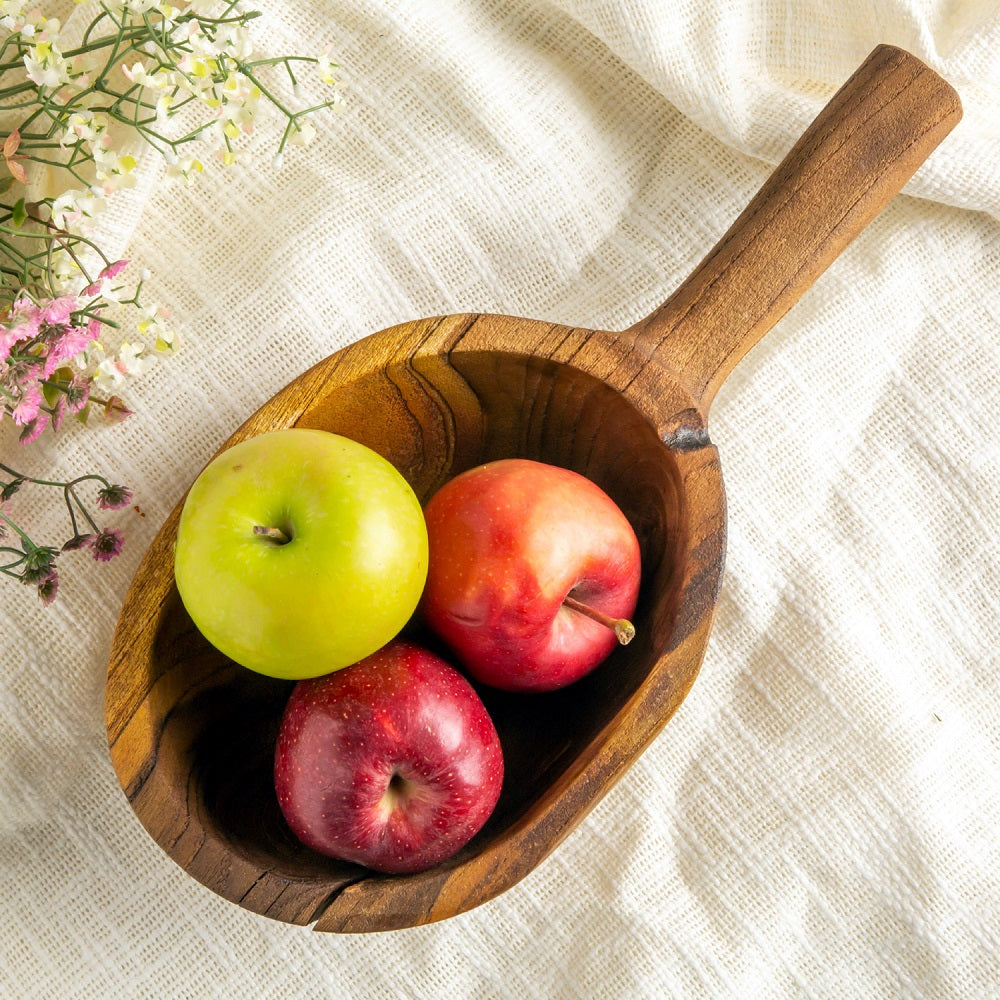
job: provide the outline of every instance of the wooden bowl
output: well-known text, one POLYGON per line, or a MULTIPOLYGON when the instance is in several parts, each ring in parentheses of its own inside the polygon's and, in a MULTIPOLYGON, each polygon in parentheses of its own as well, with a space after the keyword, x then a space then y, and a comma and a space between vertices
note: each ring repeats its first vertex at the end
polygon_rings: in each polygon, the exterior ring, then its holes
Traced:
POLYGON ((273 741, 290 686, 234 665, 203 639, 185 612, 174 584, 172 552, 181 505, 169 517, 146 554, 126 595, 110 656, 106 694, 107 731, 112 763, 135 814, 160 846, 189 874, 226 898, 260 914, 325 931, 384 931, 442 919, 485 902, 519 881, 556 847, 656 736, 692 686, 704 654, 723 570, 725 542, 725 497, 718 455, 705 430, 710 401, 730 370, 897 191, 962 115, 958 97, 938 76, 909 54, 885 46, 877 48, 828 105, 705 261, 664 305, 628 331, 614 334, 495 315, 459 315, 408 322, 365 339, 314 366, 253 414, 223 447, 268 430, 294 426, 333 430, 365 443, 395 463, 424 501, 452 475, 484 461, 519 455, 575 469, 600 484, 630 517, 643 549, 643 583, 635 621, 638 636, 582 681, 555 693, 526 696, 480 689, 501 737, 507 769, 503 793, 487 826, 454 858, 422 874, 390 877, 313 853, 296 841, 281 817, 272 786, 273 741))

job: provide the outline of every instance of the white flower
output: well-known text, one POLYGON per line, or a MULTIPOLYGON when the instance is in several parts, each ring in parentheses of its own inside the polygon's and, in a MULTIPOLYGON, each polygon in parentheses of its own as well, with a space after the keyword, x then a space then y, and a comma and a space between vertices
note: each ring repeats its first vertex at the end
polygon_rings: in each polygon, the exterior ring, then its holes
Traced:
POLYGON ((25 54, 23 61, 29 77, 39 88, 54 89, 71 82, 68 65, 62 55, 48 43, 40 42, 33 47, 31 52, 25 54))
POLYGON ((182 178, 189 184, 193 183, 197 175, 203 172, 204 167, 201 161, 195 157, 186 156, 188 157, 178 157, 175 163, 168 165, 168 176, 182 178))
POLYGON ((312 142, 316 134, 316 130, 311 122, 305 121, 296 123, 296 124, 289 137, 289 145, 306 146, 312 142))
POLYGON ((179 9, 170 4, 161 2, 156 4, 156 9, 161 19, 161 28, 168 31, 174 27, 174 21, 180 12, 179 9))
POLYGON ((19 30, 19 26, 23 25, 23 11, 27 0, 0 0, 0 27, 13 31, 19 30))
POLYGON ((129 81, 143 87, 147 87, 155 89, 164 89, 168 84, 164 74, 159 72, 155 69, 151 74, 146 65, 138 61, 130 65, 123 63, 121 67, 122 72, 129 81))
POLYGON ((253 119, 258 107, 261 94, 260 90, 251 80, 241 73, 230 72, 221 87, 222 103, 217 113, 223 132, 231 139, 235 139, 241 132, 249 134, 252 130, 253 119))
POLYGON ((130 377, 138 377, 144 375, 156 362, 155 356, 148 354, 145 345, 126 341, 121 344, 116 354, 109 355, 102 345, 96 343, 85 352, 84 364, 94 365, 93 382, 102 393, 109 394, 114 393, 130 377))
POLYGON ((163 318, 169 314, 158 303, 154 302, 149 305, 139 307, 139 311, 140 318, 137 324, 137 328, 140 333, 144 335, 148 334, 150 329, 161 323, 163 318))
POLYGON ((170 318, 170 312, 155 304, 148 309, 144 308, 140 310, 147 318, 140 320, 136 326, 140 333, 153 340, 153 350, 160 354, 172 354, 180 345, 180 339, 172 328, 168 326, 166 321, 170 318))
POLYGON ((161 127, 168 122, 172 108, 173 102, 173 94, 165 90, 159 97, 156 104, 156 116, 157 122, 161 127))
POLYGON ((86 351, 82 357, 83 367, 93 364, 95 365, 92 376, 93 383, 103 393, 110 394, 119 388, 125 380, 124 371, 119 368, 114 357, 107 355, 103 347, 95 343, 92 348, 86 351))
POLYGON ((174 330, 161 324, 157 328, 156 337, 154 343, 154 350, 161 354, 170 354, 177 350, 180 346, 179 338, 174 330))
POLYGON ((221 28, 217 35, 216 42, 216 50, 226 52, 234 58, 241 61, 246 61, 250 59, 254 52, 252 41, 249 32, 245 26, 236 23, 232 23, 221 28))
POLYGON ((98 180, 101 193, 107 195, 124 188, 135 187, 136 179, 133 172, 137 164, 136 158, 129 154, 121 154, 116 151, 102 148, 97 148, 92 153, 96 170, 96 176, 98 180))
POLYGON ((96 213, 98 206, 98 201, 91 193, 76 189, 63 192, 52 203, 51 216, 52 221, 59 229, 67 229, 76 228, 76 224, 86 217, 92 218, 96 213))
POLYGON ((61 145, 76 145, 80 142, 95 146, 107 132, 110 123, 108 118, 105 114, 88 110, 74 111, 68 118, 66 128, 60 141, 61 145))
POLYGON ((317 69, 321 82, 330 85, 335 85, 337 81, 333 71, 338 67, 329 59, 329 49, 327 49, 317 58, 317 69))
POLYGON ((102 392, 106 394, 113 394, 125 380, 124 375, 119 372, 115 366, 114 359, 106 358, 95 369, 92 378, 93 384, 102 392))
POLYGON ((56 288, 62 290, 78 285, 80 273, 80 267, 67 252, 57 252, 53 254, 50 269, 56 288))
POLYGON ((125 341, 121 345, 117 353, 116 367, 127 376, 140 376, 146 373, 155 363, 155 357, 146 353, 147 349, 144 344, 125 341))

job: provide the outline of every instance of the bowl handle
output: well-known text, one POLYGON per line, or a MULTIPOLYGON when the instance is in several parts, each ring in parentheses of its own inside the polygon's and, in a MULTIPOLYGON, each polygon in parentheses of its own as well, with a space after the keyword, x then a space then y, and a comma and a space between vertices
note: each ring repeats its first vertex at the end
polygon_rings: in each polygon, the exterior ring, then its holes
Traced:
POLYGON ((960 98, 953 88, 919 59, 900 49, 880 44, 833 97, 764 184, 741 215, 694 272, 661 307, 626 331, 644 353, 650 354, 688 388, 705 418, 714 395, 740 359, 769 331, 845 247, 882 210, 962 117, 960 98))

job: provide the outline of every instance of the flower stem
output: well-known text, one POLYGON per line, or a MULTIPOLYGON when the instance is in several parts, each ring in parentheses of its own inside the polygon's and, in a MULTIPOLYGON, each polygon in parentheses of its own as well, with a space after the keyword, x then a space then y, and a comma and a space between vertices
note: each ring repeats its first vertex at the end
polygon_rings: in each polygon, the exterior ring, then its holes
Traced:
POLYGON ((28 550, 38 548, 32 540, 20 527, 17 523, 12 520, 4 513, 0 510, 0 519, 16 532, 28 550))

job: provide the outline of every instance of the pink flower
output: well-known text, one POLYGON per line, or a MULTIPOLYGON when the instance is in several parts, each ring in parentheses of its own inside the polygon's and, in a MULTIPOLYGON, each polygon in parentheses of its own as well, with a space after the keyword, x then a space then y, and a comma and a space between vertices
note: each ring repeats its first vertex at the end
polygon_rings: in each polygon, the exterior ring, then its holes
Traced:
POLYGON ((97 504, 99 508, 106 510, 118 509, 126 506, 132 501, 133 493, 127 487, 115 484, 110 484, 99 489, 97 504))
POLYGON ((109 265, 101 270, 99 273, 97 281, 87 286, 82 293, 85 296, 94 296, 101 292, 104 281, 110 281, 123 271, 130 264, 130 259, 123 259, 109 265))
POLYGON ((94 559, 103 562, 109 561, 121 552, 124 544, 124 535, 116 529, 103 528, 93 536, 90 543, 94 559))
POLYGON ((113 279, 127 267, 130 262, 130 259, 122 259, 107 266, 100 272, 99 277, 102 278, 113 279))
POLYGON ((26 425, 35 419, 38 414, 43 399, 40 386, 36 382, 24 388, 20 400, 13 408, 12 415, 15 423, 20 426, 26 425))
POLYGON ((92 533, 77 534, 64 543, 61 550, 64 552, 77 550, 91 545, 94 537, 92 533))
POLYGON ((51 325, 66 325, 74 309, 78 307, 78 301, 75 295, 64 295, 54 299, 49 300, 40 307, 40 316, 42 321, 51 325))
POLYGON ((53 569, 45 579, 38 583, 37 588, 38 594, 43 604, 47 606, 52 603, 56 596, 58 588, 58 572, 53 569))
POLYGON ((39 335, 41 323, 41 312, 31 301, 25 298, 20 298, 12 305, 11 325, 0 328, 0 361, 5 360, 9 355, 14 345, 22 341, 32 340, 39 335))
POLYGON ((75 414, 80 412, 88 402, 90 389, 90 381, 84 377, 79 375, 73 378, 64 390, 68 408, 70 412, 75 414))
POLYGON ((19 436, 19 444, 24 445, 32 443, 41 435, 47 425, 48 419, 45 414, 39 414, 24 426, 19 436))
POLYGON ((60 394, 56 401, 50 416, 50 424, 53 431, 57 431, 60 427, 66 411, 67 403, 65 394, 60 394))
POLYGON ((49 377, 59 366, 64 361, 71 360, 87 347, 93 338, 89 328, 67 326, 59 338, 50 346, 44 367, 44 377, 49 377))
POLYGON ((0 366, 7 360, 14 345, 21 339, 17 330, 4 327, 0 329, 0 366))
POLYGON ((112 423, 118 423, 122 422, 134 413, 124 403, 120 397, 114 395, 109 398, 105 404, 104 409, 105 418, 112 423))

